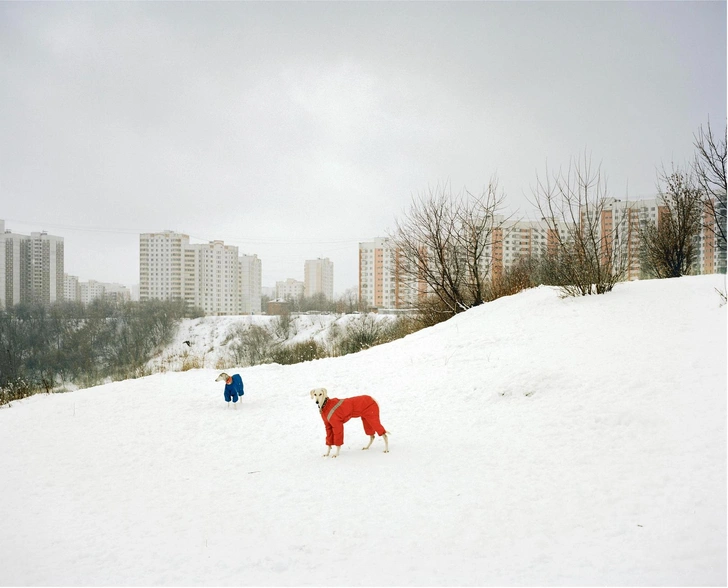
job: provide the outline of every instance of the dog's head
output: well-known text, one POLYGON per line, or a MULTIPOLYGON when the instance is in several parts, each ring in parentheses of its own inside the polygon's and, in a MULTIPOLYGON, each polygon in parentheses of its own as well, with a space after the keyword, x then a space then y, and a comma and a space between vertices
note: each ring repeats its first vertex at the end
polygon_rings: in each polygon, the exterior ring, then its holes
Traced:
POLYGON ((315 388, 310 391, 311 398, 315 400, 319 408, 321 408, 328 397, 327 389, 323 388, 315 388))

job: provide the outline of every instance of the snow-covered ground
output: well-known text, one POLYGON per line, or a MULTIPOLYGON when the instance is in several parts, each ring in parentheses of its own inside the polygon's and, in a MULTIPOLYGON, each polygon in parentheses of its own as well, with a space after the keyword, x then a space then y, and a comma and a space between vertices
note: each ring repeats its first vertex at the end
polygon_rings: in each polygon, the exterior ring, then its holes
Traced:
POLYGON ((214 316, 183 320, 173 341, 159 354, 148 363, 148 370, 153 373, 171 371, 180 371, 191 365, 219 369, 227 369, 235 357, 231 348, 236 330, 244 330, 252 326, 264 327, 274 334, 274 340, 288 345, 313 339, 329 347, 336 331, 343 332, 351 322, 368 320, 386 322, 394 320, 394 315, 367 314, 294 314, 290 316, 289 330, 283 334, 276 326, 280 317, 269 315, 214 316))
POLYGON ((358 354, 289 366, 269 365, 240 369, 246 392, 239 409, 226 408, 215 368, 161 374, 58 395, 30 397, 0 412, 0 585, 726 585, 726 308, 715 288, 725 291, 724 275, 620 284, 608 295, 562 299, 553 288, 540 287, 475 308, 442 324, 358 354), (359 421, 349 421, 339 459, 324 459, 324 426, 308 391, 323 385, 337 398, 369 393, 379 401, 383 425, 391 431, 389 455, 379 438, 368 452, 360 451, 366 440, 359 421))

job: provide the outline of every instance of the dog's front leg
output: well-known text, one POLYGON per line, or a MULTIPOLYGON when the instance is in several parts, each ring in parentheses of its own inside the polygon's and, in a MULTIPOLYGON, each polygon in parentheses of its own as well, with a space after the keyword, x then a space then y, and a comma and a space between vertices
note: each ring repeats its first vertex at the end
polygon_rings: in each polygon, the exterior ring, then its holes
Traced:
POLYGON ((331 450, 331 446, 329 445, 326 453, 322 455, 324 456, 322 457, 329 457, 331 450))
POLYGON ((337 458, 339 455, 340 447, 342 446, 336 446, 336 449, 334 453, 331 457, 333 458, 337 458))
POLYGON ((374 435, 370 435, 370 439, 368 444, 364 447, 363 446, 362 450, 368 450, 372 444, 374 440, 375 436, 374 435))

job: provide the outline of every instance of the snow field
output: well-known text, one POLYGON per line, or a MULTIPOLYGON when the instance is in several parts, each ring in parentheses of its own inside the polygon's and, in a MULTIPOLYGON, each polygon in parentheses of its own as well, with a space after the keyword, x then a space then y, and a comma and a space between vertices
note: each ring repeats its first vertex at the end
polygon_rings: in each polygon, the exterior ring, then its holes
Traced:
POLYGON ((440 325, 354 355, 289 366, 267 365, 237 370, 245 381, 245 395, 237 410, 226 408, 215 368, 161 374, 58 395, 32 397, 0 411, 0 521, 0 585, 624 585, 726 585, 726 310, 714 288, 726 289, 724 275, 619 284, 609 295, 563 300, 553 288, 540 287, 475 308, 440 325), (359 450, 367 442, 359 420, 347 422, 340 458, 325 460, 324 428, 309 390, 322 385, 336 398, 368 393, 379 401, 383 426, 392 431, 389 455, 378 437, 369 451, 359 450))

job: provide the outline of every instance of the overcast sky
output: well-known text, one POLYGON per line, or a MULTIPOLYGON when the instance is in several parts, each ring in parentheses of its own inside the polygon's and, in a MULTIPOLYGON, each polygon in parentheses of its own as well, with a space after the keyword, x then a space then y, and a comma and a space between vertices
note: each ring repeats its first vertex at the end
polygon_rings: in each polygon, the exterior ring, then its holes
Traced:
POLYGON ((693 157, 693 134, 708 121, 722 133, 726 118, 726 2, 264 2, 57 2, 0 2, 0 217, 13 232, 47 231, 65 238, 65 271, 82 279, 137 284, 139 233, 170 229, 188 234, 195 244, 217 239, 262 258, 264 286, 289 278, 303 279, 304 260, 328 256, 334 263, 336 294, 357 285, 358 243, 385 235, 408 208, 411 198, 439 184, 478 193, 496 176, 510 209, 524 217, 535 216, 529 200, 537 176, 588 151, 606 175, 611 196, 634 199, 655 194, 657 166, 683 165, 693 157))

